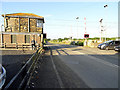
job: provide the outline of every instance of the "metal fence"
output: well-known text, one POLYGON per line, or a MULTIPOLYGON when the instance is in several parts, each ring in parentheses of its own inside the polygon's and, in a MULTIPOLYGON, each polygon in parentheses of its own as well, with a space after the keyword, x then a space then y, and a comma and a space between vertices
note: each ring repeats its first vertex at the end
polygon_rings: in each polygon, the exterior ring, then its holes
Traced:
POLYGON ((0 73, 0 89, 1 89, 5 82, 6 78, 6 72, 5 68, 1 65, 0 66, 0 70, 1 68, 0 73))
MULTIPOLYGON (((17 48, 15 49, 24 48, 32 48, 31 43, 0 43, 0 47, 3 48, 17 48)), ((36 45, 35 45, 37 49, 40 47, 40 44, 36 43, 36 45)))
POLYGON ((22 89, 27 88, 28 85, 33 72, 35 68, 35 64, 36 64, 39 58, 42 54, 42 48, 39 48, 32 56, 25 64, 19 71, 11 80, 5 87, 4 89, 7 90, 5 89, 13 88, 22 89))

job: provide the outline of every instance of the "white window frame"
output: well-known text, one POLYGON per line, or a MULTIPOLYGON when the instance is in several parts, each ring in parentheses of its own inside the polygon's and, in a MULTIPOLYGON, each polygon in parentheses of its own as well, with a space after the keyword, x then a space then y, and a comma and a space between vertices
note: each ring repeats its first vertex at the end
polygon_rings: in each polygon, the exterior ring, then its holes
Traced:
POLYGON ((37 27, 43 27, 43 21, 39 19, 37 19, 37 27))

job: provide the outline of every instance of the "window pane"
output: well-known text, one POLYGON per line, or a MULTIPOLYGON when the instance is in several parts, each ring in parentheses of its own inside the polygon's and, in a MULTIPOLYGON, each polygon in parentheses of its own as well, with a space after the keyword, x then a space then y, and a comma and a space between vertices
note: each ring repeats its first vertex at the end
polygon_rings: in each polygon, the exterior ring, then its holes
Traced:
POLYGON ((25 35, 25 43, 30 43, 30 35, 25 35))
POLYGON ((11 43, 16 43, 16 35, 11 35, 11 43))
POLYGON ((37 27, 42 27, 43 22, 41 21, 43 20, 37 20, 37 27))

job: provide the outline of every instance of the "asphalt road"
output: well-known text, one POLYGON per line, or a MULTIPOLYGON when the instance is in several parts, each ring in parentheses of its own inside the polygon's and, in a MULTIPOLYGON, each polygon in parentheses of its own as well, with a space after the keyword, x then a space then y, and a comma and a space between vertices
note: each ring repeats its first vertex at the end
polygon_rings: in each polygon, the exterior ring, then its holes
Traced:
POLYGON ((58 45, 50 44, 46 46, 51 48, 51 52, 53 60, 54 63, 57 71, 58 76, 58 81, 60 81, 61 85, 68 87, 73 84, 68 85, 67 83, 72 83, 72 81, 75 82, 73 86, 78 87, 80 87, 80 83, 82 82, 83 88, 87 86, 91 88, 118 88, 118 60, 120 56, 118 53, 112 50, 100 50, 96 48, 87 48, 78 46, 62 45, 58 45), (67 73, 63 68, 61 72, 58 67, 60 62, 62 67, 63 64, 63 67, 69 68, 71 71, 68 73, 70 74, 74 73, 75 75, 69 79, 71 79, 71 82, 66 82, 65 77, 65 72, 67 73), (76 80, 74 77, 75 77, 77 77, 77 82, 76 80), (64 73, 63 75, 61 74, 64 73), (70 73, 71 72, 73 73, 70 73))
POLYGON ((44 88, 52 88, 52 89, 53 90, 53 88, 84 88, 88 88, 88 87, 78 75, 73 71, 63 62, 61 60, 58 56, 53 56, 53 54, 52 50, 46 50, 45 54, 38 60, 35 70, 29 84, 29 88, 33 88, 37 89, 44 88))

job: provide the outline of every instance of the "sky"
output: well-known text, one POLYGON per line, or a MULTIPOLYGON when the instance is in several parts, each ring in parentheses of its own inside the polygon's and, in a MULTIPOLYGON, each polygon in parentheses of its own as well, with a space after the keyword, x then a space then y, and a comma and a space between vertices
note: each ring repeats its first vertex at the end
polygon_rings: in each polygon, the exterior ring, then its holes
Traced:
MULTIPOLYGON (((101 31, 100 24, 100 19, 103 19, 103 23, 102 24, 104 28, 105 32, 104 30, 103 36, 110 37, 117 37, 118 35, 118 2, 104 2, 106 1, 100 2, 78 2, 16 2, 12 1, 14 2, 4 2, 0 3, 0 6, 2 6, 2 10, 0 11, 2 14, 17 13, 33 13, 44 17, 45 21, 44 26, 44 33, 47 33, 47 38, 55 39, 60 38, 68 37, 79 38, 84 38, 85 30, 85 26, 86 28, 86 33, 90 35, 91 39, 93 37, 100 37, 101 33, 99 32, 101 31), (106 8, 103 6, 107 4, 109 6, 106 8), (76 19, 76 17, 79 17, 79 19, 76 19), (83 19, 86 18, 86 20, 83 19), (86 26, 85 24, 86 22, 86 26)), ((3 17, 0 16, 0 26, 3 22, 3 17)))

